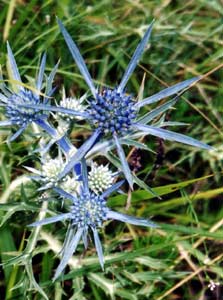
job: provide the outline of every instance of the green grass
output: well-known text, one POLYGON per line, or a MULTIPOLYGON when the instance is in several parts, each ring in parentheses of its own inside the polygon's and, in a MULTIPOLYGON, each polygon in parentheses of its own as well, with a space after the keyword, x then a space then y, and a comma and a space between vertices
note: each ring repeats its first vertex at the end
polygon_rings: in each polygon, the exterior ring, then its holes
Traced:
MULTIPOLYGON (((39 203, 35 185, 25 178, 26 171, 22 166, 32 163, 35 158, 31 152, 39 146, 33 142, 31 128, 16 142, 9 144, 5 142, 10 130, 0 129, 0 181, 1 185, 0 208, 0 258, 4 265, 0 267, 0 297, 5 300, 20 299, 81 299, 139 299, 162 300, 221 299, 223 276, 222 228, 223 222, 222 192, 223 150, 222 146, 223 80, 222 58, 223 8, 219 0, 172 1, 168 0, 116 1, 44 1, 2 1, 0 3, 0 63, 6 76, 6 39, 10 42, 22 75, 35 76, 37 63, 42 52, 47 50, 47 61, 48 71, 61 58, 56 80, 59 89, 64 85, 68 94, 81 96, 87 88, 66 47, 55 20, 56 15, 61 18, 81 50, 96 84, 114 86, 118 83, 146 26, 155 18, 154 30, 148 48, 128 84, 128 90, 137 95, 144 76, 144 96, 149 96, 166 86, 194 76, 207 74, 202 81, 185 94, 168 116, 172 120, 191 124, 176 130, 213 145, 218 151, 210 153, 174 143, 164 142, 164 160, 151 179, 148 175, 155 162, 154 154, 141 151, 143 166, 138 175, 142 179, 148 178, 147 182, 163 199, 156 198, 144 190, 135 190, 132 194, 131 204, 128 213, 152 218, 161 225, 159 229, 149 230, 110 221, 100 233, 105 253, 105 272, 102 272, 92 243, 85 254, 81 244, 60 281, 52 283, 51 279, 59 260, 56 256, 60 250, 66 228, 65 223, 31 230, 26 226, 34 221, 43 205, 42 218, 46 213, 46 204, 39 203), (207 287, 211 279, 221 284, 212 291, 207 287)), ((112 197, 109 204, 114 209, 125 211, 127 194, 112 197)), ((159 144, 154 138, 147 138, 143 141, 156 152, 159 144)), ((85 129, 81 128, 71 136, 76 139, 83 137, 85 129)), ((57 207, 49 204, 47 213, 51 214, 57 207)))

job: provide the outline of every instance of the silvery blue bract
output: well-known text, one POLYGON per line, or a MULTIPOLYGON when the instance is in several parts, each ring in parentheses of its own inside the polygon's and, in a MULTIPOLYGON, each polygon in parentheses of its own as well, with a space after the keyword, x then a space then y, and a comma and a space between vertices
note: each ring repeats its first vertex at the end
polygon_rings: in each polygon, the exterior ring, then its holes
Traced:
POLYGON ((150 220, 138 218, 130 216, 110 210, 107 206, 106 201, 108 196, 119 188, 123 183, 123 181, 115 183, 104 192, 100 194, 96 194, 89 189, 86 163, 84 159, 82 159, 82 183, 81 190, 79 195, 75 195, 68 193, 60 188, 55 188, 53 189, 64 198, 70 200, 71 204, 68 212, 33 223, 29 226, 39 226, 54 223, 58 221, 69 220, 71 225, 68 230, 63 247, 61 261, 55 273, 54 280, 58 278, 66 266, 69 260, 75 251, 80 240, 82 239, 86 248, 87 246, 87 239, 88 231, 92 229, 96 249, 102 269, 104 268, 104 261, 101 244, 97 230, 98 228, 102 227, 104 221, 111 219, 118 220, 122 222, 126 222, 130 224, 151 227, 157 227, 157 225, 150 220))
POLYGON ((145 47, 149 40, 153 24, 152 22, 137 47, 118 87, 113 90, 105 88, 100 89, 96 89, 82 57, 76 45, 60 20, 58 20, 58 24, 70 51, 94 98, 89 99, 89 108, 86 112, 87 118, 91 124, 94 132, 90 139, 82 145, 78 152, 70 159, 60 176, 63 177, 70 171, 77 161, 81 160, 97 141, 103 138, 108 139, 112 138, 116 146, 119 157, 121 162, 122 170, 131 188, 133 187, 133 180, 120 140, 124 136, 128 136, 129 139, 134 139, 134 136, 145 135, 149 134, 160 138, 178 142, 205 149, 212 149, 206 144, 184 135, 161 128, 162 124, 154 125, 147 125, 147 123, 152 121, 156 117, 176 103, 178 96, 167 103, 161 105, 149 113, 143 116, 139 116, 139 109, 145 105, 159 101, 164 98, 175 94, 182 93, 191 85, 195 82, 199 80, 199 77, 192 78, 167 88, 162 91, 137 103, 132 96, 126 93, 124 89, 142 54, 145 47))

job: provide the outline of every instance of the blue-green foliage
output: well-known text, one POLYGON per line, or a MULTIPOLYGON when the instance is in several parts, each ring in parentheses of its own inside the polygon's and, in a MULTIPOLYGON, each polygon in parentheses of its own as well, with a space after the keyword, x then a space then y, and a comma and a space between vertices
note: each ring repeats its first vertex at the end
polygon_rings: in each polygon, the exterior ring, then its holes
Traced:
MULTIPOLYGON (((101 267, 104 268, 104 261, 101 243, 99 237, 98 230, 103 226, 105 221, 112 219, 131 224, 152 227, 156 227, 155 223, 147 219, 139 218, 113 211, 107 205, 107 197, 112 193, 120 194, 123 181, 114 182, 120 177, 124 178, 132 190, 134 183, 146 187, 131 171, 124 149, 123 145, 141 145, 135 140, 142 136, 151 135, 166 140, 177 142, 208 150, 213 149, 204 143, 182 134, 164 129, 169 123, 162 120, 155 122, 157 117, 164 113, 176 103, 180 97, 190 86, 198 81, 200 77, 192 78, 176 84, 142 100, 137 101, 132 94, 128 94, 126 88, 127 83, 135 68, 149 40, 151 34, 153 23, 149 26, 134 53, 119 84, 114 89, 106 88, 96 88, 78 48, 60 20, 58 20, 60 30, 73 57, 92 94, 87 100, 87 106, 84 112, 60 106, 51 105, 54 90, 52 86, 58 65, 55 66, 44 83, 46 57, 45 53, 42 58, 35 86, 31 88, 27 85, 23 84, 12 52, 8 44, 8 56, 12 72, 12 83, 15 87, 15 91, 11 91, 5 84, 1 83, 0 101, 5 109, 6 120, 1 121, 0 126, 16 126, 17 130, 10 140, 14 140, 25 130, 27 126, 34 123, 48 133, 51 142, 42 142, 40 154, 46 158, 50 153, 51 147, 55 142, 58 146, 60 154, 64 159, 56 172, 56 180, 52 180, 51 185, 45 185, 38 190, 47 189, 47 193, 51 193, 65 205, 67 212, 62 212, 55 216, 34 222, 29 226, 40 226, 62 221, 69 224, 61 253, 61 261, 54 276, 54 281, 61 275, 81 240, 81 238, 86 249, 88 244, 88 232, 91 231, 101 267), (118 159, 114 165, 115 173, 113 184, 108 186, 99 195, 89 184, 88 168, 97 158, 88 157, 89 152, 99 148, 99 144, 107 143, 105 148, 97 152, 97 156, 105 156, 116 147, 118 159), (91 136, 83 142, 77 150, 68 138, 70 124, 65 117, 72 116, 78 122, 79 118, 86 120, 92 132, 91 136), (148 113, 143 114, 141 108, 174 95, 172 100, 160 105, 148 113), (73 184, 65 186, 69 180, 76 182, 78 188, 72 192, 73 184), (56 114, 58 118, 57 121, 59 125, 55 128, 51 120, 56 114)), ((36 179, 44 181, 44 173, 41 168, 36 172, 34 168, 27 168, 37 174, 36 179)), ((49 166, 49 174, 47 178, 50 179, 51 170, 49 166)), ((100 179, 95 184, 100 186, 100 179)))

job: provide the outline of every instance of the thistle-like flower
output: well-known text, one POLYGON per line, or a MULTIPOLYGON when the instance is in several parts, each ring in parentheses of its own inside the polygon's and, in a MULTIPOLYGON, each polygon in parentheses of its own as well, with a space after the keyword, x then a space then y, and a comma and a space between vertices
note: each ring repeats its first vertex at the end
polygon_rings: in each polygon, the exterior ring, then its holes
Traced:
MULTIPOLYGON (((185 92, 187 88, 200 79, 200 77, 192 78, 176 84, 138 102, 134 98, 131 94, 128 94, 125 90, 126 85, 136 66, 147 44, 151 34, 153 23, 150 24, 141 41, 138 45, 122 78, 116 89, 101 88, 103 89, 96 89, 92 79, 78 48, 60 20, 58 20, 59 27, 69 49, 93 96, 88 102, 89 106, 85 113, 85 119, 89 121, 94 131, 92 135, 69 160, 63 171, 60 175, 61 178, 69 172, 77 162, 81 160, 86 154, 95 144, 104 137, 110 140, 116 147, 121 163, 121 168, 131 188, 133 188, 133 177, 126 159, 122 144, 135 143, 134 139, 140 136, 149 135, 155 136, 164 139, 178 142, 205 149, 213 149, 206 144, 185 135, 161 128, 162 126, 181 125, 183 123, 175 122, 160 122, 150 125, 147 124, 171 107, 177 102, 179 95, 166 103, 159 106, 143 116, 138 115, 140 108, 148 104, 157 102, 164 98, 181 93, 185 92)), ((65 112, 63 108, 57 107, 56 108, 48 106, 46 109, 51 110, 56 110, 61 112, 65 112)), ((73 111, 73 115, 77 115, 77 111, 73 111)), ((71 110, 66 112, 69 114, 71 110)))
POLYGON ((88 238, 87 238, 89 230, 93 231, 93 235, 96 249, 101 267, 104 268, 104 261, 101 242, 100 241, 97 229, 103 226, 104 221, 111 219, 118 220, 122 222, 126 222, 130 224, 150 227, 154 227, 158 226, 149 220, 130 216, 110 210, 107 206, 106 201, 107 197, 113 192, 120 188, 123 182, 123 181, 114 184, 102 193, 96 194, 89 189, 87 169, 85 160, 82 158, 82 183, 79 196, 67 192, 60 188, 54 188, 55 191, 65 199, 69 199, 71 203, 69 212, 65 213, 39 221, 33 223, 29 226, 37 226, 54 223, 58 221, 69 220, 70 224, 64 243, 62 251, 62 258, 54 276, 55 281, 63 271, 72 255, 76 250, 78 243, 82 239, 86 249, 88 245, 88 238))
POLYGON ((61 180, 58 178, 60 173, 63 169, 64 163, 63 159, 61 155, 57 156, 59 157, 53 159, 51 158, 44 160, 42 160, 41 166, 41 170, 26 166, 25 168, 35 174, 34 176, 31 176, 32 179, 44 185, 39 188, 39 190, 45 190, 54 187, 59 187, 65 191, 69 193, 76 194, 78 194, 80 190, 80 185, 79 176, 78 176, 73 172, 72 176, 68 175, 67 175, 61 180))
MULTIPOLYGON (((59 103, 59 106, 63 108, 71 110, 82 113, 86 110, 86 106, 83 103, 83 102, 86 98, 86 94, 85 94, 79 99, 78 99, 74 97, 66 97, 65 91, 63 88, 63 94, 62 99, 59 103)), ((61 117, 69 120, 74 118, 74 117, 78 118, 78 116, 72 116, 66 113, 59 113, 59 114, 61 117)), ((80 119, 82 119, 81 115, 79 118, 80 119)))
MULTIPOLYGON (((211 147, 190 137, 161 128, 163 124, 150 125, 146 125, 156 117, 167 110, 176 103, 178 96, 143 116, 138 115, 140 108, 148 104, 154 103, 172 95, 184 92, 187 88, 200 79, 200 76, 180 82, 153 95, 138 102, 134 99, 132 95, 127 94, 125 90, 126 85, 137 64, 150 37, 152 29, 153 23, 151 23, 137 47, 118 87, 112 90, 106 88, 96 89, 82 57, 76 45, 60 20, 58 20, 58 23, 67 45, 79 69, 94 97, 88 101, 89 105, 87 118, 90 122, 95 130, 91 137, 81 148, 77 153, 73 155, 64 170, 60 176, 64 176, 74 165, 80 159, 90 150, 97 140, 103 137, 111 137, 116 147, 121 163, 123 171, 128 182, 131 187, 133 186, 133 178, 126 160, 124 151, 121 144, 121 138, 126 136, 130 139, 140 135, 152 135, 160 138, 178 142, 205 149, 211 149, 211 147)), ((174 124, 165 122, 165 126, 174 124)))
POLYGON ((11 126, 15 125, 18 129, 15 134, 11 136, 10 141, 12 141, 18 137, 25 129, 30 123, 34 122, 43 127, 46 121, 47 116, 45 112, 43 113, 36 107, 42 103, 44 105, 48 103, 49 99, 53 92, 52 84, 58 65, 56 65, 49 76, 46 81, 46 87, 44 95, 41 100, 41 93, 43 81, 45 67, 46 61, 46 54, 43 55, 40 66, 39 72, 36 83, 35 87, 29 89, 22 83, 20 75, 17 66, 16 62, 11 49, 7 42, 8 58, 12 75, 12 83, 15 88, 15 91, 9 89, 4 83, 2 76, 1 77, 0 89, 3 93, 0 93, 0 101, 2 106, 5 107, 7 120, 0 122, 0 126, 11 126))
POLYGON ((55 159, 50 159, 46 161, 46 162, 42 164, 42 175, 45 180, 51 182, 56 182, 59 174, 62 168, 63 164, 62 160, 57 158, 55 159))
MULTIPOLYGON (((34 122, 51 136, 51 141, 49 146, 56 142, 58 143, 60 147, 67 156, 69 152, 75 149, 71 142, 66 139, 67 128, 61 128, 57 131, 47 120, 49 110, 47 110, 50 98, 54 92, 54 88, 52 86, 53 82, 59 63, 56 64, 45 81, 43 81, 46 62, 46 54, 43 55, 41 61, 35 86, 33 88, 22 83, 21 79, 15 59, 9 44, 7 42, 8 58, 10 67, 12 74, 12 83, 16 90, 10 90, 4 83, 4 81, 0 73, 0 92, 0 104, 5 108, 7 120, 0 121, 0 126, 15 126, 19 129, 11 136, 10 141, 15 140, 26 128, 30 123, 34 122), (44 94, 42 91, 44 86, 45 87, 44 94)), ((69 112, 69 114, 75 114, 75 116, 79 116, 81 112, 76 113, 72 110, 65 110, 65 113, 69 112)), ((78 165, 75 164, 75 169, 78 169, 78 165)), ((56 112, 57 108, 55 108, 56 112)))
POLYGON ((114 181, 113 175, 111 170, 109 170, 108 166, 107 166, 92 164, 91 169, 88 176, 89 182, 89 187, 96 195, 100 194, 110 187, 111 185, 112 187, 113 179, 114 181))

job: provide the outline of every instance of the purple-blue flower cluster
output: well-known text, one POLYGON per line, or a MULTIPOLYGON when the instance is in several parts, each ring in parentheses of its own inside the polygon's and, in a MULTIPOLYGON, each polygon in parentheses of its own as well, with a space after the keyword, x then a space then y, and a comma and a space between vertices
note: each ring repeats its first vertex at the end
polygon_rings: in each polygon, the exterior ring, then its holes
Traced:
POLYGON ((68 229, 67 237, 66 237, 62 252, 63 253, 61 261, 54 276, 54 280, 59 276, 64 269, 73 253, 74 253, 79 242, 82 239, 86 249, 87 248, 88 242, 88 233, 90 229, 93 233, 95 245, 99 259, 100 264, 103 270, 104 268, 104 261, 102 247, 97 230, 102 227, 104 222, 109 219, 120 220, 118 221, 126 222, 130 224, 151 227, 157 227, 157 225, 148 219, 137 218, 110 210, 107 206, 107 197, 112 193, 119 189, 123 183, 123 180, 114 184, 99 195, 90 190, 88 177, 86 161, 82 159, 82 182, 80 191, 78 195, 71 194, 58 187, 52 188, 65 199, 71 201, 70 207, 70 211, 41 221, 37 221, 29 226, 37 226, 49 224, 60 221, 69 219, 71 225, 68 229), (70 232, 75 228, 76 230, 75 234, 70 234, 70 232))
POLYGON ((11 95, 8 100, 6 108, 6 117, 14 124, 18 126, 25 127, 30 123, 34 122, 40 118, 41 117, 41 113, 38 109, 21 107, 20 105, 27 104, 37 105, 38 106, 40 100, 39 97, 29 90, 21 89, 16 95, 16 93, 11 95))
MULTIPOLYGON (((181 95, 193 84, 201 78, 197 77, 178 83, 140 101, 136 100, 132 94, 127 93, 126 85, 136 66, 149 40, 151 34, 153 23, 150 24, 141 41, 138 45, 120 82, 116 88, 96 88, 78 48, 60 20, 58 20, 59 27, 72 56, 85 80, 92 95, 87 100, 87 106, 78 106, 76 102, 72 104, 72 97, 67 101, 63 98, 63 105, 50 105, 54 91, 52 87, 58 64, 53 68, 48 77, 44 77, 46 61, 46 53, 42 57, 36 82, 34 87, 23 84, 11 49, 8 43, 8 57, 12 71, 12 85, 14 89, 10 89, 4 83, 0 83, 0 101, 5 111, 6 120, 0 121, 0 126, 16 126, 17 131, 10 139, 11 141, 18 137, 28 126, 37 125, 49 135, 50 141, 42 140, 40 153, 42 168, 38 169, 27 167, 28 170, 34 173, 33 179, 43 184, 38 191, 46 190, 66 203, 67 212, 32 223, 30 226, 39 226, 66 220, 69 224, 61 253, 61 261, 54 276, 54 281, 61 275, 81 240, 87 249, 89 230, 93 236, 96 249, 102 269, 104 268, 104 261, 101 242, 97 230, 101 228, 108 219, 117 220, 131 224, 152 227, 158 226, 150 220, 134 217, 111 210, 107 205, 107 199, 111 193, 119 193, 125 179, 132 190, 135 183, 143 188, 147 188, 146 184, 140 180, 131 171, 128 163, 123 145, 146 148, 138 139, 143 136, 150 135, 169 140, 174 141, 209 150, 211 147, 204 143, 182 134, 170 131, 161 127, 182 124, 178 122, 165 122, 159 117, 175 104, 181 95), (74 146, 69 138, 67 129, 72 125, 70 115, 77 118, 77 122, 85 120, 90 126, 92 132, 90 137, 78 148, 74 146), (107 166, 98 165, 99 157, 111 153, 115 147, 118 155, 117 160, 110 160, 114 172, 110 171, 107 166), (141 108, 149 104, 174 95, 174 98, 160 105, 146 114, 141 114, 141 108), (50 149, 56 142, 58 146, 58 159, 53 160, 50 156, 50 149), (70 107, 81 107, 81 111, 70 109, 70 107), (91 165, 94 172, 88 171, 91 165)), ((149 187, 149 191, 153 192, 149 187)))
POLYGON ((100 195, 96 195, 93 193, 88 193, 84 192, 80 194, 79 198, 76 199, 71 207, 71 213, 72 225, 77 225, 81 227, 86 228, 89 226, 98 227, 102 227, 103 221, 105 221, 106 220, 107 212, 106 202, 104 198, 100 195))
POLYGON ((122 92, 117 91, 117 89, 112 90, 110 89, 104 89, 99 93, 97 94, 96 99, 89 100, 89 114, 94 127, 99 128, 103 135, 112 135, 116 133, 121 136, 123 136, 130 133, 131 127, 136 116, 136 109, 134 106, 135 102, 131 95, 128 95, 122 92))

